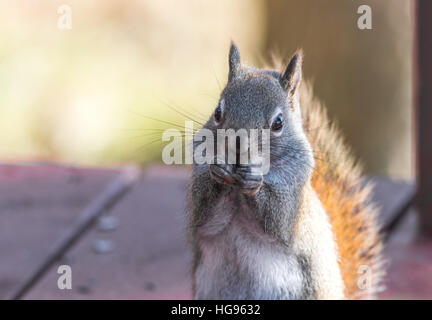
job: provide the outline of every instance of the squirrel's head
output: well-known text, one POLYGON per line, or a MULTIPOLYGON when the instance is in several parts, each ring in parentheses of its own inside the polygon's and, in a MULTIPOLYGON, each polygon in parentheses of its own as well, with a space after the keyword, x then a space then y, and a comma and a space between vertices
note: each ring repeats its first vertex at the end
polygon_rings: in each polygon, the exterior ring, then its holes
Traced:
POLYGON ((232 129, 236 130, 243 129, 249 130, 254 129, 269 129, 270 135, 270 152, 272 165, 281 161, 285 163, 304 162, 308 167, 313 168, 313 157, 311 148, 303 131, 299 97, 299 89, 302 78, 302 52, 298 51, 292 58, 283 72, 279 72, 242 65, 239 51, 236 45, 232 42, 229 54, 229 72, 227 85, 222 92, 217 106, 206 127, 214 131, 218 129, 232 129))

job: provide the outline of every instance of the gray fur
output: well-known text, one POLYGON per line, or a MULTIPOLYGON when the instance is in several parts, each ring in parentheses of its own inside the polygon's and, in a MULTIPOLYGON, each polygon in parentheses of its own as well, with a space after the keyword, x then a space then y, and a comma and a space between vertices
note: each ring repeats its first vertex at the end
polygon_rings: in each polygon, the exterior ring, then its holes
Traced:
POLYGON ((223 120, 219 126, 210 118, 204 127, 213 131, 215 135, 218 128, 251 129, 270 128, 274 115, 281 111, 285 121, 282 133, 271 137, 271 167, 269 172, 263 176, 262 183, 252 192, 245 187, 250 176, 242 173, 243 184, 222 184, 211 175, 212 165, 194 165, 189 192, 189 203, 191 239, 195 249, 193 273, 195 297, 202 299, 301 299, 314 297, 311 274, 307 257, 294 252, 292 235, 303 198, 304 187, 309 183, 314 164, 312 151, 304 133, 302 127, 297 90, 301 77, 301 58, 295 56, 283 75, 273 71, 263 70, 241 65, 239 51, 233 43, 229 57, 229 82, 221 94, 220 100, 224 100, 223 120))

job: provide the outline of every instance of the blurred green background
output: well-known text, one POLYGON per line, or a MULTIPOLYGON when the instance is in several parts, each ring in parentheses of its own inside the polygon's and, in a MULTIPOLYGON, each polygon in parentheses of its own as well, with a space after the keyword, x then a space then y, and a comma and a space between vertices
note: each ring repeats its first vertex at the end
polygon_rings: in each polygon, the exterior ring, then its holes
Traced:
POLYGON ((173 111, 172 107, 192 115, 202 123, 212 111, 227 77, 227 55, 231 38, 239 45, 244 62, 259 64, 275 52, 287 58, 300 46, 305 50, 304 77, 313 82, 315 93, 328 107, 331 117, 338 122, 357 156, 364 162, 368 173, 388 175, 400 178, 413 178, 411 64, 412 38, 411 0, 366 1, 346 0, 274 0, 200 1, 196 0, 132 1, 99 0, 85 1, 66 0, 12 1, 1 0, 0 5, 1 28, 0 34, 0 160, 7 161, 51 160, 84 165, 115 165, 126 162, 146 163, 161 160, 160 130, 171 126, 167 122, 183 125, 184 118, 173 111), (357 29, 357 8, 363 4, 371 5, 373 30, 357 29), (72 9, 72 30, 58 29, 58 8, 65 3, 72 9), (144 118, 151 117, 165 122, 144 118))

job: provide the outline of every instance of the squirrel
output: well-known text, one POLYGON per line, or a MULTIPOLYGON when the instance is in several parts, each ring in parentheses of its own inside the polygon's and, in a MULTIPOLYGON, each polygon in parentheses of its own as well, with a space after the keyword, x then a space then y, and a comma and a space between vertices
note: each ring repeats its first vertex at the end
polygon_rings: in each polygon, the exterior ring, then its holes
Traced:
POLYGON ((302 82, 302 70, 303 54, 301 50, 296 52, 282 73, 266 67, 262 69, 242 64, 238 47, 232 41, 229 53, 229 69, 227 85, 222 92, 216 109, 203 127, 216 133, 218 129, 270 129, 270 169, 265 174, 256 166, 233 163, 219 158, 208 164, 194 163, 188 193, 188 212, 190 240, 193 251, 192 282, 194 299, 374 299, 380 288, 383 271, 381 255, 382 245, 377 222, 377 210, 369 201, 371 187, 361 182, 361 169, 352 156, 339 131, 329 120, 324 108, 313 96, 310 86, 302 82))

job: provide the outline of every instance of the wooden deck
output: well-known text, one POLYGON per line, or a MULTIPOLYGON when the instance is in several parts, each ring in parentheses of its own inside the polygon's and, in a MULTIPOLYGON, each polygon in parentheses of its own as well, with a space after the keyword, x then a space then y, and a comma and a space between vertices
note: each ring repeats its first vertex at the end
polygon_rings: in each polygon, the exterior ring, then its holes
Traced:
MULTIPOLYGON (((189 269, 190 253, 186 244, 185 215, 185 194, 189 172, 182 168, 153 167, 144 171, 137 183, 115 207, 104 215, 113 218, 96 223, 59 261, 55 263, 23 298, 29 299, 191 299, 189 269), (57 266, 68 263, 72 269, 73 290, 58 290, 57 285, 57 266)), ((46 257, 51 247, 74 223, 84 208, 119 174, 121 170, 79 169, 47 165, 35 166, 19 166, 9 165, 0 167, 0 299, 8 298, 46 257)), ((409 212, 391 236, 386 251, 389 272, 385 284, 388 289, 381 294, 381 298, 411 298, 432 299, 432 242, 423 239, 414 241, 416 233, 416 216, 414 212, 409 212)), ((381 222, 386 225, 394 218, 394 214, 412 192, 412 187, 409 183, 374 177, 375 185, 374 201, 382 208, 381 222)))

